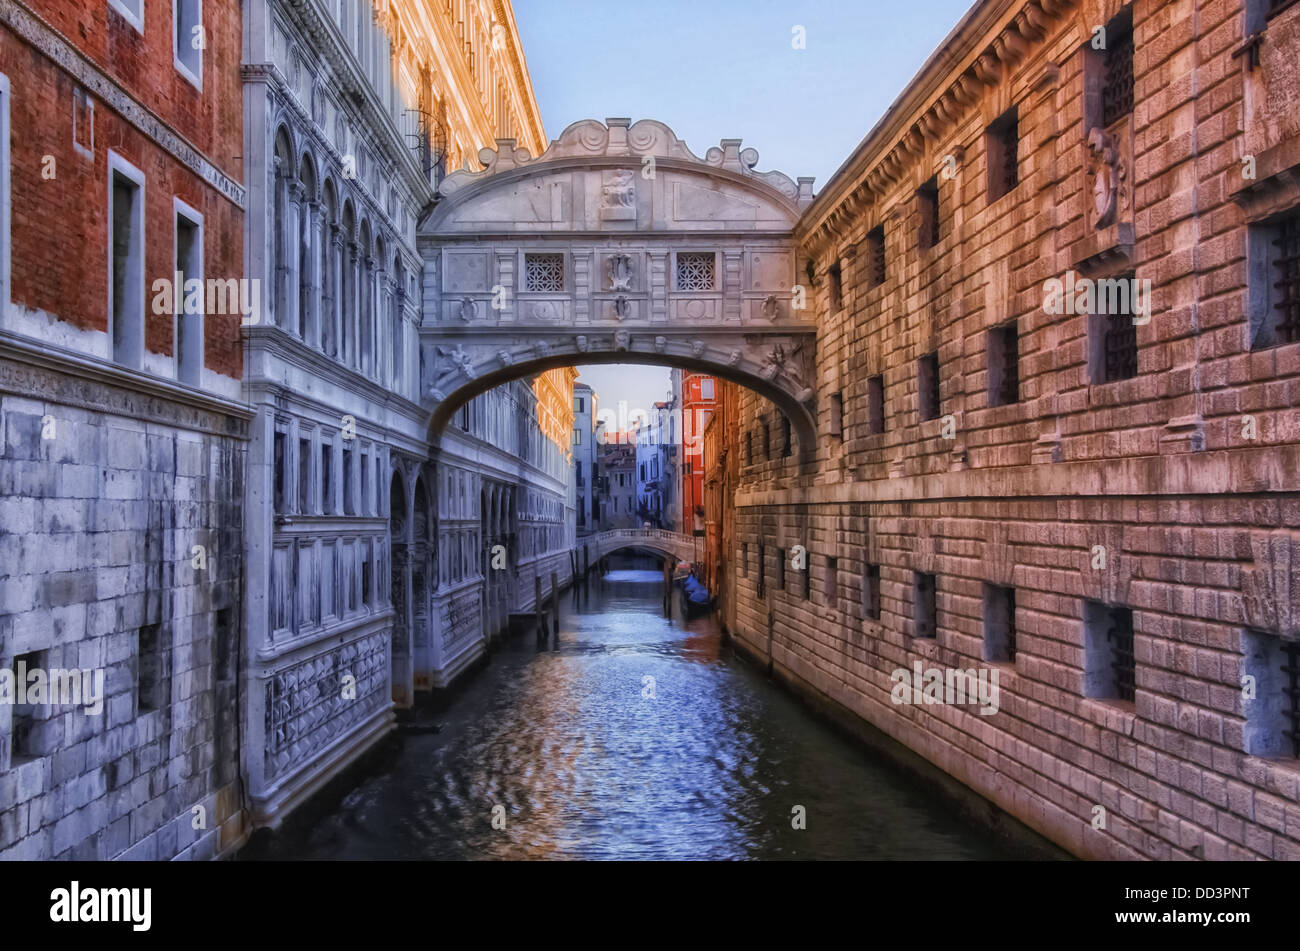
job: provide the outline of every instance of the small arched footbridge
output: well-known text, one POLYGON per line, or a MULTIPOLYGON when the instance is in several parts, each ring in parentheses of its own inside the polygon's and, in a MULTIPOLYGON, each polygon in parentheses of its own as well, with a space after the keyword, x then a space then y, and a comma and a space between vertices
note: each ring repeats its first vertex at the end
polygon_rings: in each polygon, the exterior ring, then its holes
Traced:
POLYGON ((696 557, 697 547, 702 551, 702 541, 690 535, 662 529, 640 529, 629 528, 609 530, 578 539, 579 552, 585 545, 590 563, 594 563, 600 558, 620 550, 629 549, 640 549, 652 551, 679 561, 692 561, 696 557))

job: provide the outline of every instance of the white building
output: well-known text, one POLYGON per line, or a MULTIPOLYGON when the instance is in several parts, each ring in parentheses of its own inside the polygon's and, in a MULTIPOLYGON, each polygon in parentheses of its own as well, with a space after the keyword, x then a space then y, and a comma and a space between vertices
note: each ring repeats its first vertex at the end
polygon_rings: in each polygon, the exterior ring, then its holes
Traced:
POLYGON ((459 1, 456 11, 406 0, 251 0, 244 4, 244 166, 247 183, 246 274, 262 283, 266 319, 248 329, 244 395, 254 411, 245 486, 247 730, 249 792, 257 819, 274 821, 388 731, 397 707, 412 704, 416 690, 442 685, 476 658, 504 615, 503 595, 485 582, 486 539, 517 537, 543 548, 562 534, 565 475, 540 444, 526 383, 486 395, 466 409, 465 425, 435 453, 420 392, 421 259, 416 247, 416 222, 432 202, 445 165, 458 165, 497 135, 514 134, 538 149, 545 141, 508 6, 459 1))

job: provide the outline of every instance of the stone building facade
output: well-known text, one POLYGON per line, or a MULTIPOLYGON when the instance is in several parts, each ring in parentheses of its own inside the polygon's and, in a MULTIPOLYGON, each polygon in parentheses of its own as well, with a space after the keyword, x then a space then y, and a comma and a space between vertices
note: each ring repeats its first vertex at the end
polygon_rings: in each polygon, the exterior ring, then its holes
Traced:
MULTIPOLYGON (((421 399, 422 264, 415 230, 447 168, 474 163, 477 150, 501 135, 515 135, 536 149, 546 142, 508 3, 467 0, 430 4, 404 0, 255 0, 244 5, 244 150, 249 197, 246 273, 261 283, 266 314, 245 329, 249 357, 244 391, 253 411, 244 500, 248 582, 245 606, 249 694, 245 720, 249 798, 255 821, 273 824, 373 744, 419 693, 445 684, 476 657, 503 611, 484 591, 484 542, 510 532, 529 485, 505 496, 489 487, 483 466, 504 485, 530 484, 520 473, 545 462, 537 401, 513 388, 466 409, 461 434, 439 443, 421 399), (497 426, 513 434, 487 450, 481 442, 497 426)), ((547 492, 564 475, 546 472, 547 492)))
POLYGON ((740 455, 727 625, 739 644, 801 690, 908 749, 1074 854, 1092 858, 1300 858, 1300 620, 1300 465, 1299 114, 1296 110, 1300 6, 1245 0, 989 0, 976 4, 806 212, 798 228, 817 314, 816 447, 809 459, 791 451, 780 415, 751 394, 741 394, 735 449, 740 455), (947 670, 993 666, 1001 675, 1001 707, 988 717, 965 705, 897 703, 895 672, 919 665, 947 670))
POLYGON ((0 685, 0 859, 207 858, 229 849, 246 831, 239 793, 237 688, 244 570, 241 499, 250 413, 240 401, 239 297, 215 308, 198 280, 239 283, 246 198, 241 182, 238 5, 209 4, 200 22, 197 3, 143 5, 140 0, 76 3, 65 0, 4 0, 0 10, 0 685), (47 698, 27 693, 37 674, 83 688, 47 698), (201 50, 179 40, 199 25, 206 33, 201 50))

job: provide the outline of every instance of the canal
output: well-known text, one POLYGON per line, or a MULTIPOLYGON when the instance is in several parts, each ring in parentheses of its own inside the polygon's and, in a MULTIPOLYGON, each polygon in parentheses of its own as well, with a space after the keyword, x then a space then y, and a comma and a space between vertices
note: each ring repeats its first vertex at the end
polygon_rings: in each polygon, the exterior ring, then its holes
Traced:
POLYGON ((431 717, 439 732, 405 732, 348 793, 245 850, 245 859, 980 859, 1011 857, 988 833, 962 822, 943 802, 819 719, 727 648, 713 619, 664 618, 659 570, 618 570, 581 592, 565 594, 557 637, 544 646, 530 633, 512 635, 431 717), (794 828, 797 807, 802 807, 805 828, 794 828))

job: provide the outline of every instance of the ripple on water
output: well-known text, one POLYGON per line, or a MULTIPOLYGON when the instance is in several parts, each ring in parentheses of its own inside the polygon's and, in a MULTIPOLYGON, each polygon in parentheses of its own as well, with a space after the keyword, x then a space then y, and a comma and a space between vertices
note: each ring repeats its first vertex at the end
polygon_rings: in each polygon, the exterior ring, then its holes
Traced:
POLYGON ((461 689, 441 720, 441 733, 405 736, 395 768, 368 778, 308 833, 285 832, 272 845, 273 858, 440 858, 489 859, 1002 858, 986 836, 961 824, 936 801, 836 733, 721 646, 719 630, 709 618, 690 621, 662 617, 662 580, 659 571, 617 571, 582 597, 564 599, 557 648, 539 651, 530 635, 512 639, 461 689), (807 827, 796 832, 790 823, 794 806, 806 809, 807 827), (506 829, 493 828, 493 807, 505 806, 506 829))

